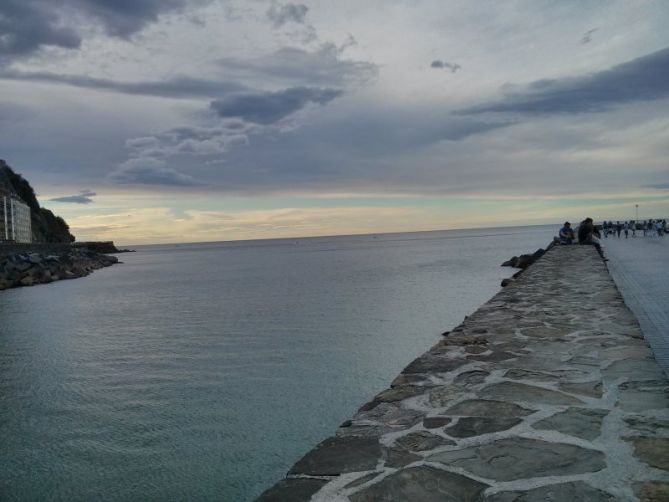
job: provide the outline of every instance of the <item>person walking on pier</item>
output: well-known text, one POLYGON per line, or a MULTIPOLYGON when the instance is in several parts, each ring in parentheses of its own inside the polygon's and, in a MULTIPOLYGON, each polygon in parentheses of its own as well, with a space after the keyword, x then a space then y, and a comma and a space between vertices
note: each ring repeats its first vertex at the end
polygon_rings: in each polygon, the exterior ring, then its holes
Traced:
POLYGON ((644 230, 644 236, 648 236, 651 237, 655 236, 655 230, 654 223, 652 219, 648 220, 648 221, 644 230))
POLYGON ((602 248, 598 241, 601 236, 599 232, 594 225, 592 218, 588 217, 580 223, 578 230, 578 242, 582 245, 591 245, 595 247, 599 255, 605 261, 609 261, 605 257, 602 248))

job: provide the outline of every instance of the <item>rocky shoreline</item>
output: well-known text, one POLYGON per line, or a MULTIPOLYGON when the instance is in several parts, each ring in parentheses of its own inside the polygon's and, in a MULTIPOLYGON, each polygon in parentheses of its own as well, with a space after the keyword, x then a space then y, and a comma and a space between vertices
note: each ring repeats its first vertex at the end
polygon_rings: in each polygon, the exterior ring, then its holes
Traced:
POLYGON ((59 280, 72 279, 86 276, 95 270, 118 263, 118 258, 102 254, 83 248, 72 247, 66 250, 53 250, 42 252, 34 252, 2 254, 0 249, 0 290, 18 287, 49 283, 59 280))

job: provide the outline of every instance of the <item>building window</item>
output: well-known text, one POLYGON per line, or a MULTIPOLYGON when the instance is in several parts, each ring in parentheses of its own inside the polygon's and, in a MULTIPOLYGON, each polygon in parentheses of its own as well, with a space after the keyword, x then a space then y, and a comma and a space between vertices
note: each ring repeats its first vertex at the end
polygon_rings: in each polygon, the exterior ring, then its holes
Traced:
POLYGON ((8 195, 0 195, 0 242, 30 243, 32 239, 31 218, 30 207, 14 196, 8 195))

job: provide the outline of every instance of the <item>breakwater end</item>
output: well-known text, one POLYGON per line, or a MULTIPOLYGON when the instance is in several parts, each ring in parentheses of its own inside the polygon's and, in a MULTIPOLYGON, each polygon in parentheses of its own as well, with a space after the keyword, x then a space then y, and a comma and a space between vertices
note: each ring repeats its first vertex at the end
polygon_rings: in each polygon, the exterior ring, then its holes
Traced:
POLYGON ((85 248, 91 251, 104 254, 113 254, 130 252, 134 252, 134 250, 126 249, 120 249, 116 247, 113 241, 86 241, 82 242, 78 242, 72 243, 72 246, 78 248, 85 248))
POLYGON ((424 354, 410 363, 387 389, 362 406, 351 419, 297 462, 284 478, 260 496, 259 501, 444 501, 558 501, 669 500, 669 384, 643 337, 637 321, 624 302, 604 264, 592 246, 555 246, 424 354))
POLYGON ((91 251, 84 247, 74 247, 68 244, 46 244, 42 245, 8 246, 0 246, 0 290, 17 287, 48 283, 59 280, 72 279, 89 275, 92 271, 118 263, 118 258, 91 251), (16 252, 19 248, 23 252, 16 252))

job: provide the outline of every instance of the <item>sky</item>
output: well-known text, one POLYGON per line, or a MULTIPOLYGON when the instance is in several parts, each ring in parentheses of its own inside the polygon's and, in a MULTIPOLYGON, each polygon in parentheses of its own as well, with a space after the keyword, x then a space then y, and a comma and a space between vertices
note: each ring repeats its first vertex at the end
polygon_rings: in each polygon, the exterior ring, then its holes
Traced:
POLYGON ((635 218, 637 203, 640 218, 669 217, 669 2, 663 0, 506 0, 351 0, 290 2, 251 0, 1 0, 0 5, 0 156, 31 182, 41 203, 66 219, 78 240, 111 240, 124 244, 210 241, 539 224, 570 221, 635 218))

